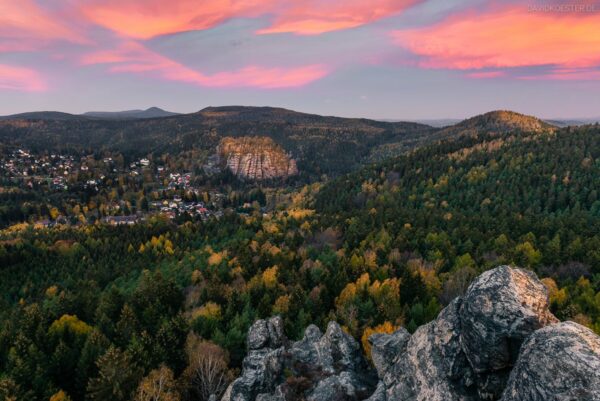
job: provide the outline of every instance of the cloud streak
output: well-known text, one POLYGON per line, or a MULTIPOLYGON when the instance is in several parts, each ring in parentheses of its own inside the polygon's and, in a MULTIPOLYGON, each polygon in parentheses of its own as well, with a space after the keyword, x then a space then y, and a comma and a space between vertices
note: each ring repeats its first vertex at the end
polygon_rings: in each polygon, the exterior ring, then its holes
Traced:
POLYGON ((44 92, 47 88, 47 84, 37 71, 27 68, 7 65, 5 64, 0 64, 0 90, 6 90, 26 92, 44 92))
POLYGON ((273 21, 269 26, 258 31, 259 34, 282 33, 291 33, 303 35, 311 35, 356 27, 400 13, 409 7, 424 0, 372 0, 368 2, 361 0, 290 0, 285 2, 276 0, 205 0, 201 4, 194 0, 173 0, 166 3, 161 0, 89 0, 80 4, 80 12, 92 22, 125 36, 137 39, 149 39, 157 36, 195 30, 202 30, 212 28, 231 18, 255 18, 263 15, 273 21))
POLYGON ((181 64, 169 58, 150 50, 136 42, 126 42, 117 49, 97 52, 86 55, 81 59, 82 65, 103 64, 110 64, 109 71, 113 73, 130 73, 141 74, 160 78, 165 80, 183 82, 206 87, 247 87, 267 89, 289 88, 303 86, 322 78, 328 74, 328 68, 322 65, 310 65, 291 67, 267 67, 255 65, 251 65, 232 71, 223 71, 212 74, 206 74, 181 64))
POLYGON ((32 0, 0 0, 0 52, 7 52, 30 51, 38 48, 43 44, 53 41, 59 40, 78 43, 85 43, 86 40, 83 35, 62 22, 60 17, 42 8, 32 0))
MULTIPOLYGON (((550 71, 539 76, 557 80, 563 76, 575 79, 578 75, 576 71, 600 65, 600 13, 569 13, 533 12, 522 6, 511 6, 499 9, 490 8, 482 12, 469 11, 452 16, 432 26, 393 31, 392 36, 395 43, 407 49, 417 56, 416 63, 419 67, 464 70, 495 69, 504 69, 530 67, 546 67, 550 71), (570 69, 568 74, 563 74, 565 68, 570 69)), ((486 73, 472 73, 472 77, 483 78, 486 73)), ((491 78, 502 75, 496 72, 487 75, 491 78)), ((586 73, 588 77, 595 75, 586 73)))
POLYGON ((271 26, 258 31, 259 34, 286 33, 293 33, 303 35, 313 35, 328 32, 358 27, 397 14, 423 0, 372 0, 368 2, 363 0, 327 1, 312 0, 310 1, 289 1, 289 6, 279 12, 271 26))

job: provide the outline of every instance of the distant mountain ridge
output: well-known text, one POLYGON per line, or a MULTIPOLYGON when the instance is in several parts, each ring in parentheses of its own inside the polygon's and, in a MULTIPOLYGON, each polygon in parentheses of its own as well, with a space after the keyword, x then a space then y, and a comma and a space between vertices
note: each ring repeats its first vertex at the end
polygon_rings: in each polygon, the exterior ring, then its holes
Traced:
POLYGON ((138 119, 151 118, 168 117, 178 115, 178 113, 169 112, 157 107, 152 107, 145 110, 138 110, 140 109, 123 111, 111 112, 87 112, 82 115, 84 116, 107 119, 138 119))
POLYGON ((131 119, 142 119, 168 117, 179 115, 179 113, 169 112, 157 107, 152 107, 145 110, 132 110, 112 112, 97 112, 93 111, 80 114, 74 114, 55 111, 49 111, 27 112, 4 116, 0 116, 0 120, 11 120, 15 119, 30 120, 49 120, 60 121, 75 120, 98 119, 116 120, 131 119))
POLYGON ((53 111, 38 111, 36 112, 27 112, 4 116, 0 116, 0 120, 49 120, 56 121, 79 120, 85 117, 68 113, 53 111))
POLYGON ((438 128, 413 122, 388 122, 357 118, 347 118, 309 114, 281 108, 237 106, 208 107, 194 113, 154 117, 168 112, 153 108, 140 112, 136 111, 75 116, 70 114, 53 112, 27 113, 0 119, 0 141, 7 145, 23 146, 32 149, 75 150, 92 149, 122 152, 134 157, 141 157, 153 153, 166 153, 176 154, 193 148, 211 155, 224 137, 267 137, 271 139, 296 161, 300 177, 306 174, 313 178, 343 174, 367 163, 397 156, 415 148, 440 140, 468 135, 536 132, 551 131, 559 128, 537 118, 509 111, 494 111, 473 117, 448 127, 438 128))

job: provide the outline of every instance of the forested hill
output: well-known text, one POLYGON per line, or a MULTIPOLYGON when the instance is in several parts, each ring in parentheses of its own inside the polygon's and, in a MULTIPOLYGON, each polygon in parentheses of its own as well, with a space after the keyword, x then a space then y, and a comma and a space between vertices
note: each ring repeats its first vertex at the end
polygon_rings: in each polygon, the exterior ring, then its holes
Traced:
POLYGON ((114 119, 101 119, 47 112, 21 115, 15 118, 0 120, 0 141, 5 145, 23 146, 32 150, 110 152, 121 152, 126 156, 139 157, 151 154, 160 155, 165 153, 176 154, 193 149, 213 151, 223 137, 252 136, 266 136, 271 138, 299 161, 299 169, 316 177, 326 174, 332 175, 351 171, 367 156, 373 147, 390 142, 400 142, 404 150, 427 142, 436 130, 426 125, 406 122, 382 122, 373 120, 318 116, 279 108, 230 106, 226 107, 210 107, 195 113, 168 117, 132 120, 114 119))
POLYGON ((196 113, 158 118, 126 119, 114 114, 102 118, 53 112, 27 113, 0 119, 0 143, 5 146, 20 146, 36 151, 92 153, 115 152, 122 153, 127 159, 166 154, 176 155, 194 149, 196 154, 205 156, 214 151, 222 137, 259 136, 270 137, 297 160, 300 173, 316 180, 324 174, 331 176, 349 172, 366 163, 391 157, 438 140, 483 133, 532 132, 552 131, 554 127, 536 118, 507 111, 497 111, 474 117, 453 126, 441 129, 410 122, 392 122, 313 115, 280 108, 264 107, 227 106, 206 108, 196 113))
POLYGON ((600 331, 600 201, 598 190, 600 183, 600 129, 597 125, 546 133, 487 135, 474 135, 428 147, 336 180, 325 186, 317 196, 316 207, 326 225, 333 225, 342 229, 346 251, 359 255, 370 250, 377 250, 378 260, 391 262, 392 255, 386 249, 396 249, 394 257, 403 260, 419 259, 414 267, 443 300, 448 300, 461 291, 477 270, 500 263, 511 262, 534 269, 543 276, 550 276, 561 285, 575 285, 572 289, 560 294, 555 307, 560 307, 566 317, 580 320, 600 331))
POLYGON ((452 268, 452 256, 468 253, 481 262, 496 256, 495 244, 506 242, 506 246, 523 241, 522 257, 529 256, 534 264, 556 265, 578 259, 590 266, 599 266, 600 254, 597 250, 600 239, 600 201, 598 190, 600 183, 600 129, 595 125, 577 129, 566 129, 544 134, 515 134, 467 136, 455 141, 447 141, 365 169, 327 184, 320 192, 316 202, 318 211, 344 227, 348 246, 357 246, 372 233, 384 228, 392 236, 407 242, 400 248, 431 252, 430 245, 437 243, 431 257, 440 252, 445 269, 452 268), (549 254, 542 251, 559 247, 549 254))
POLYGON ((536 271, 549 291, 551 312, 562 320, 573 320, 600 333, 600 201, 597 193, 600 183, 600 128, 594 126, 537 132, 476 133, 429 146, 323 184, 312 184, 293 194, 274 211, 265 213, 258 207, 242 214, 227 212, 218 220, 176 222, 156 216, 133 226, 88 225, 40 229, 25 224, 0 232, 0 397, 38 401, 57 399, 131 401, 133 393, 163 377, 171 393, 186 399, 200 398, 197 380, 203 355, 214 358, 225 383, 232 378, 232 369, 239 369, 247 349, 245 334, 254 320, 280 314, 287 335, 298 340, 309 323, 324 329, 334 319, 362 344, 363 353, 370 355, 369 334, 404 328, 411 332, 431 320, 480 273, 501 264, 512 264, 536 271))
MULTIPOLYGON (((429 136, 429 143, 439 140, 445 140, 476 135, 500 135, 509 133, 513 134, 524 133, 534 133, 551 132, 557 129, 557 127, 532 116, 525 115, 511 111, 503 110, 496 110, 472 117, 447 127, 437 129, 436 132, 429 136)), ((406 146, 400 142, 389 142, 373 148, 369 158, 374 161, 381 161, 401 154, 406 150, 406 146)))

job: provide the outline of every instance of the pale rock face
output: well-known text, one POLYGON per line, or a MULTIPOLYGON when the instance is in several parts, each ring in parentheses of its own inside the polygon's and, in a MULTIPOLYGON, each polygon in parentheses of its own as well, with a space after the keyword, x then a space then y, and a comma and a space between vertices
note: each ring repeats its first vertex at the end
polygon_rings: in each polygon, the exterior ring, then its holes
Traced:
POLYGON ((281 379, 284 367, 283 362, 284 347, 283 322, 281 317, 274 317, 267 320, 258 320, 250 328, 247 336, 248 354, 244 359, 242 373, 227 389, 222 399, 229 401, 254 401, 259 394, 273 392, 277 384, 281 379))
POLYGON ((469 287, 464 297, 460 311, 460 343, 476 375, 480 396, 485 399, 497 399, 505 385, 510 368, 515 364, 522 342, 537 329, 558 321, 549 311, 549 302, 546 288, 532 272, 507 266, 501 266, 481 274, 469 287))
POLYGON ((590 330, 574 322, 565 322, 545 327, 535 332, 524 344, 519 358, 516 365, 510 374, 510 378, 501 401, 562 401, 571 400, 585 401, 600 400, 600 338, 590 330))
POLYGON ((288 156, 283 149, 270 138, 266 137, 253 137, 231 138, 227 137, 222 139, 217 151, 220 158, 231 172, 242 179, 260 180, 281 178, 285 178, 298 174, 296 162, 288 156))
POLYGON ((307 327, 303 339, 290 344, 283 335, 281 319, 279 317, 266 320, 259 320, 253 324, 248 334, 248 346, 250 350, 243 363, 242 375, 229 386, 221 401, 248 401, 252 400, 271 401, 282 401, 290 398, 294 391, 291 385, 287 383, 283 374, 285 370, 292 373, 297 377, 309 378, 312 382, 304 397, 309 401, 332 400, 358 400, 366 398, 373 391, 376 379, 363 356, 359 344, 335 322, 330 322, 324 335, 314 324, 307 327))
POLYGON ((557 319, 549 312, 546 289, 534 274, 528 271, 507 266, 501 266, 480 275, 470 286, 463 298, 456 299, 443 309, 435 320, 419 328, 411 335, 402 328, 391 334, 375 334, 370 337, 374 370, 368 367, 357 342, 334 322, 330 323, 324 335, 314 324, 307 327, 302 340, 290 344, 284 337, 281 319, 259 320, 253 325, 248 336, 249 353, 244 362, 242 376, 232 383, 222 401, 281 401, 302 399, 313 401, 464 401, 600 401, 600 338, 588 329, 573 322, 557 323, 557 319), (288 374, 302 382, 300 394, 288 380, 288 374))
POLYGON ((536 330, 548 324, 556 322, 556 318, 548 311, 548 299, 546 289, 533 273, 508 266, 500 266, 481 275, 471 284, 463 298, 457 298, 441 311, 437 319, 421 327, 406 341, 406 333, 387 335, 379 335, 372 340, 375 355, 374 361, 381 380, 377 390, 369 401, 457 401, 498 400, 506 384, 510 370, 516 361, 522 342, 536 330), (385 352, 395 354, 393 365, 382 368, 378 356, 385 352), (402 336, 395 351, 380 350, 381 345, 391 342, 393 336, 402 336))
POLYGON ((460 324, 458 312, 461 301, 455 300, 443 310, 435 321, 421 327, 411 336, 402 329, 391 335, 375 335, 370 338, 373 346, 374 360, 381 381, 378 388, 368 401, 455 401, 465 401, 476 400, 472 371, 460 345, 459 336, 460 324), (384 353, 394 355, 393 364, 382 369, 379 356, 384 353), (398 345, 395 350, 389 346, 390 341, 398 345))

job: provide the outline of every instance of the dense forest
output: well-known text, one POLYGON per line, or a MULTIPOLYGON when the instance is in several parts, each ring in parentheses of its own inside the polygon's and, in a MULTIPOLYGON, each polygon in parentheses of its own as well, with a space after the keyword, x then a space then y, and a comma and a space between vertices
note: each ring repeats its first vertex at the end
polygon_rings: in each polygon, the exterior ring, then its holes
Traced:
POLYGON ((600 128, 593 126, 527 133, 503 132, 487 133, 475 132, 423 147, 329 181, 302 186, 266 212, 256 205, 241 213, 232 211, 204 220, 177 221, 156 217, 131 226, 86 225, 45 228, 24 224, 8 227, 0 233, 0 400, 62 401, 101 400, 150 400, 158 382, 165 400, 207 400, 210 393, 220 393, 238 368, 246 352, 245 333, 255 319, 281 314, 291 337, 299 338, 310 322, 323 328, 334 319, 361 342, 368 356, 367 336, 404 326, 410 331, 431 320, 481 272, 501 264, 514 264, 536 271, 549 290, 552 310, 559 318, 576 321, 600 332, 600 128))

